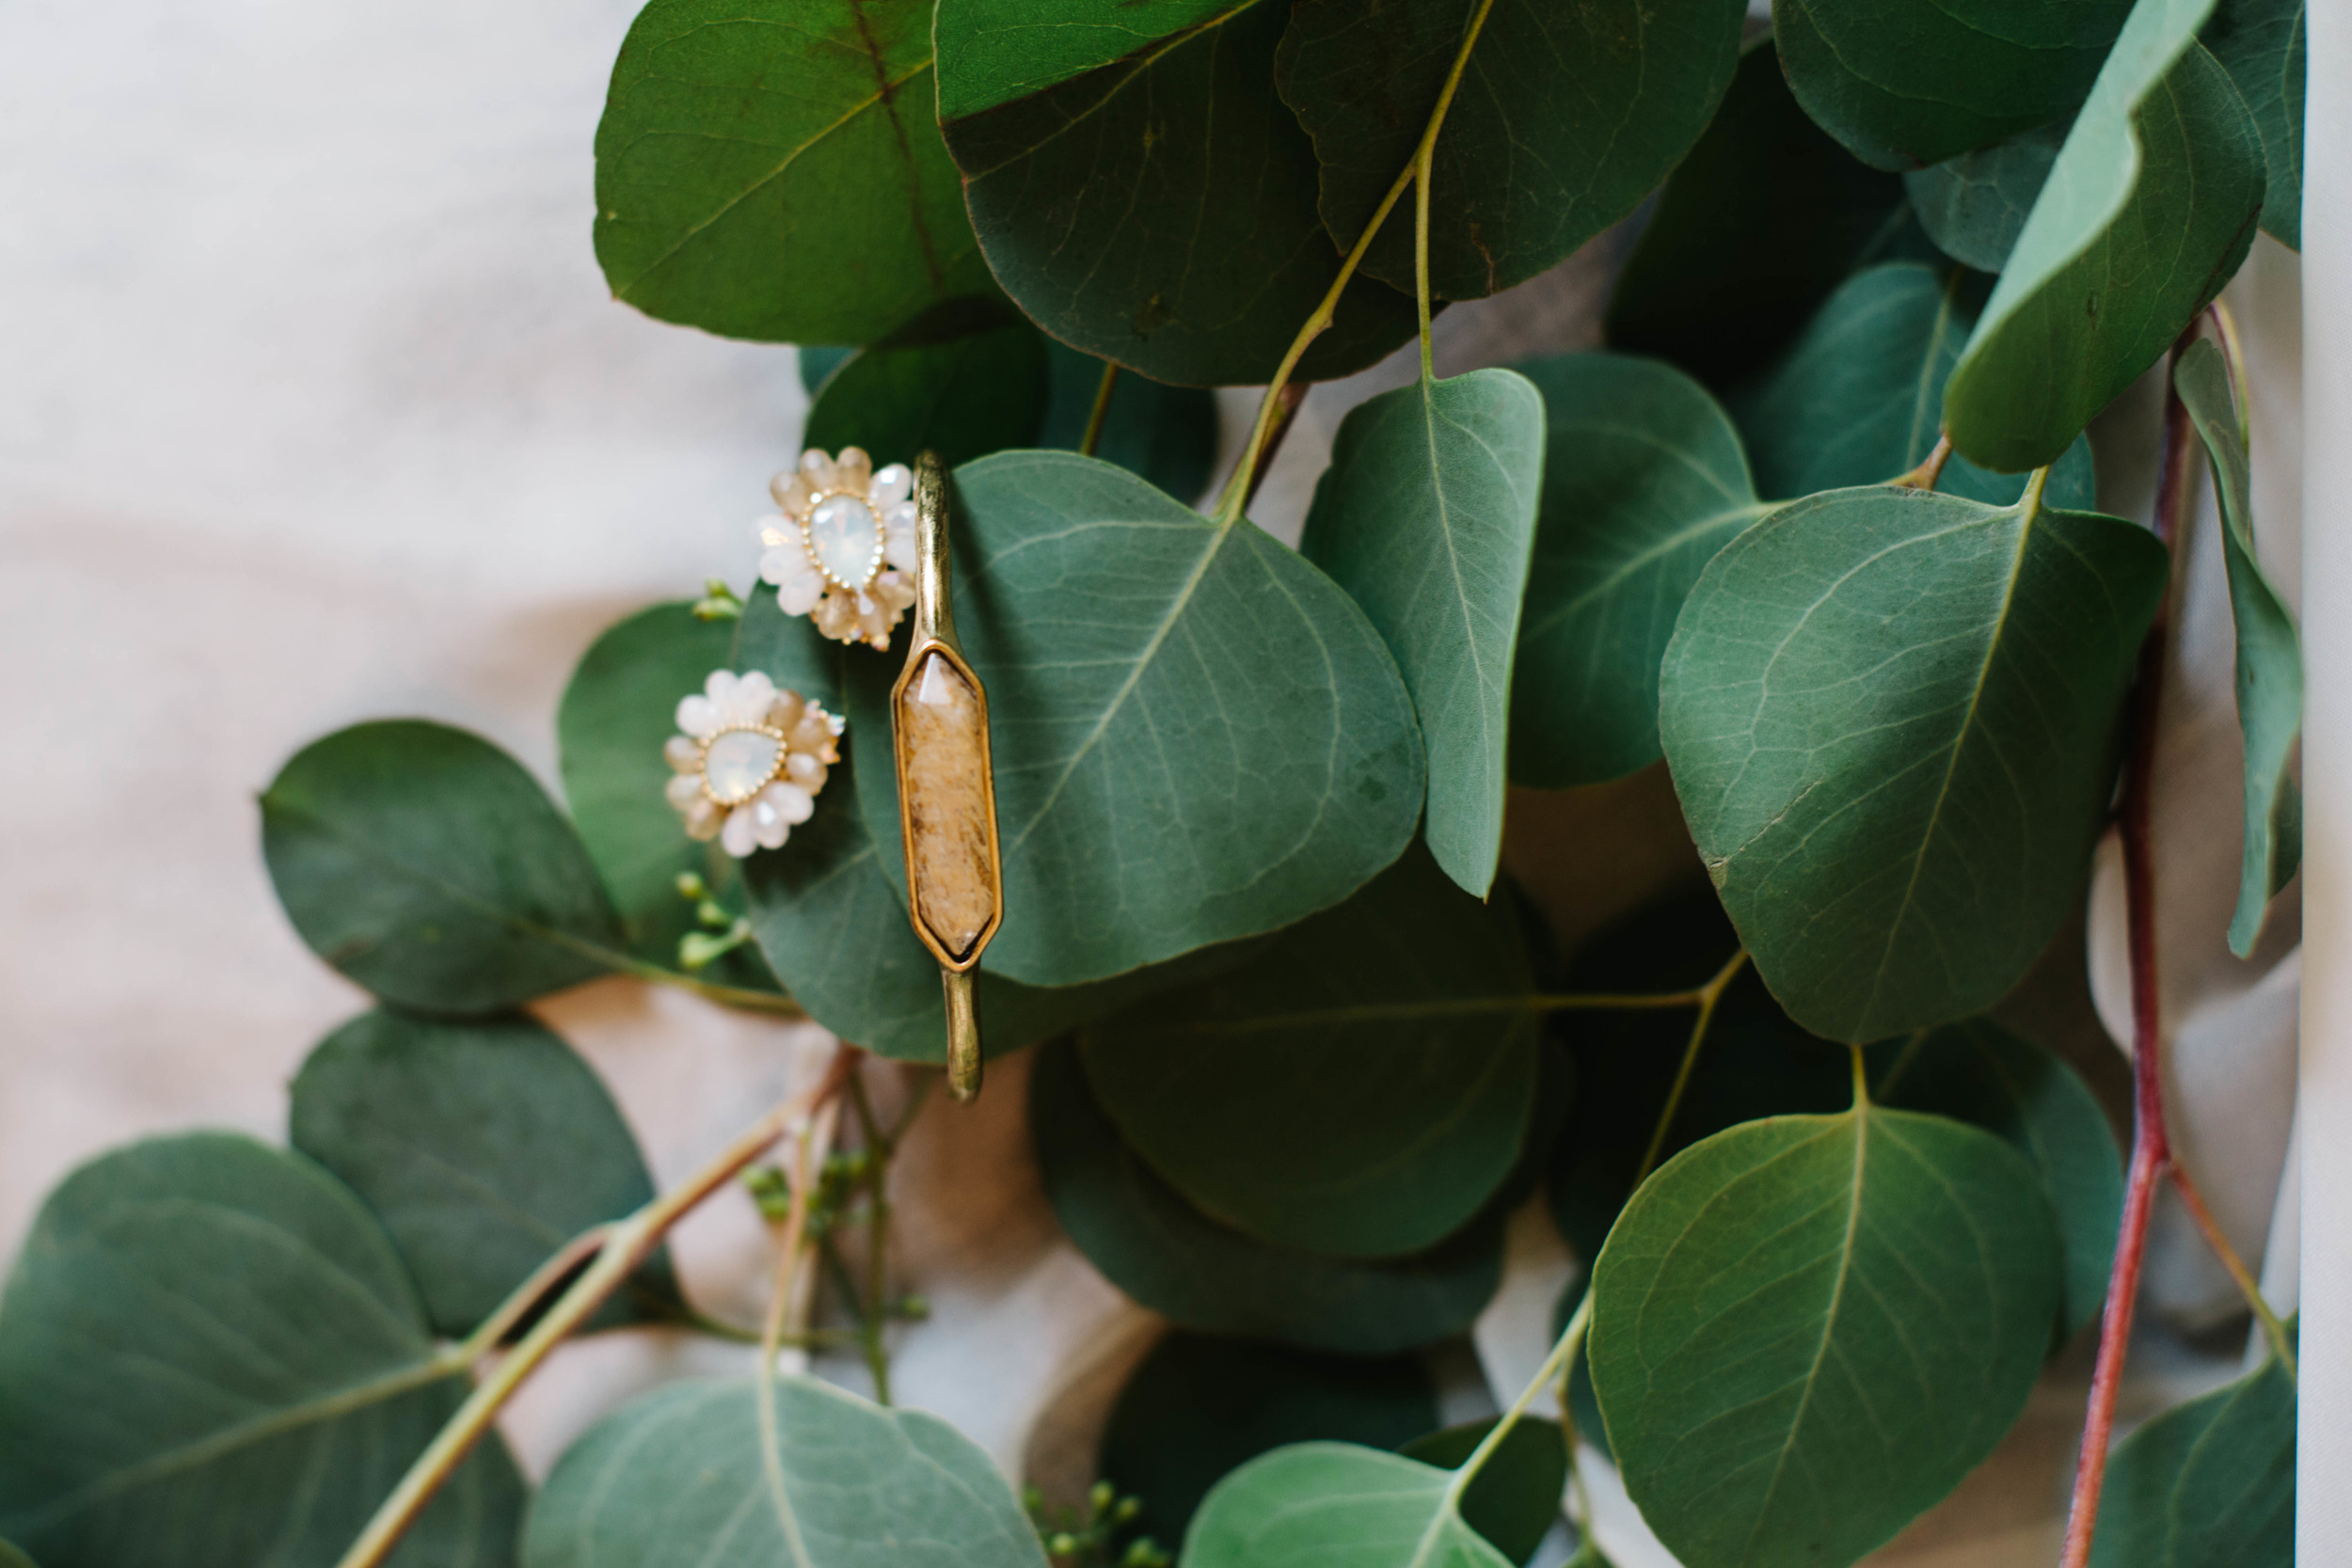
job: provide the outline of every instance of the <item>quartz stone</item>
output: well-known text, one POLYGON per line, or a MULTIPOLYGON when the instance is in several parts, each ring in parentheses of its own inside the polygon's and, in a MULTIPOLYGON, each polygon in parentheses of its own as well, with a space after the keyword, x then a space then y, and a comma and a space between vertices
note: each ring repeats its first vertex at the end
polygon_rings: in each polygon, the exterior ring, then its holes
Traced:
POLYGON ((993 834, 986 791, 986 719, 978 694, 948 658, 933 651, 902 689, 897 716, 908 830, 908 866, 917 915, 942 949, 959 960, 968 956, 997 914, 999 895, 991 850, 993 834))
POLYGON ((853 495, 833 495, 818 504, 810 515, 808 526, 809 550, 815 562, 834 581, 852 589, 863 589, 874 576, 882 539, 879 521, 866 501, 853 495))
POLYGON ((711 794, 723 803, 736 804, 756 795, 777 773, 783 760, 783 747, 776 737, 757 730, 735 729, 723 732, 711 741, 704 757, 704 773, 711 794))

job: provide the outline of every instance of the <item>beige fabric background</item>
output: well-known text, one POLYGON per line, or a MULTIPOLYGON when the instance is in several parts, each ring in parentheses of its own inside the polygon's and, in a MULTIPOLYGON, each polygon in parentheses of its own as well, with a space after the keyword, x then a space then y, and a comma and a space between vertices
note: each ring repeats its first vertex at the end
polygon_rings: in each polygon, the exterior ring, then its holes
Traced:
MULTIPOLYGON (((742 526, 790 450, 803 404, 790 354, 656 325, 608 300, 588 245, 592 133, 629 0, 296 6, 280 0, 131 0, 104 9, 22 0, 0 20, 0 1248, 11 1253, 46 1188, 77 1161, 132 1136, 202 1124, 282 1135, 284 1085, 312 1042, 364 1001, 301 947, 277 910, 258 856, 254 795, 300 743, 362 717, 421 714, 481 730, 552 779, 552 708, 574 657, 616 615, 751 565, 742 526)), ((903 1267, 935 1311, 899 1348, 900 1397, 955 1420, 1014 1471, 1064 1485, 1082 1476, 1105 1401, 1157 1324, 1102 1282, 1058 1234, 1028 1166, 1018 1061, 1002 1064, 976 1112, 927 1111, 901 1174, 903 1267)), ((822 1056, 824 1037, 611 981, 543 1008, 612 1084, 662 1180, 683 1173, 822 1056)), ((1899 1560, 1942 1568, 2046 1560, 2084 1368, 2058 1369, 2007 1451, 1901 1544, 1899 1560)), ((1691 867, 1634 851, 1673 811, 1656 777, 1515 819, 1514 860, 1553 867, 1552 904, 1586 925, 1608 913, 1577 889, 1639 890, 1691 867)), ((660 1377, 742 1365, 739 1350, 640 1331, 567 1349, 515 1408, 509 1433, 534 1472, 606 1408, 660 1377)), ((1598 252, 1502 303, 1440 318, 1446 362, 1590 345, 1607 256, 1598 252)), ((1476 1340, 1506 1395, 1540 1356, 1565 1257, 1537 1212, 1515 1227, 1512 1276, 1476 1340)), ((719 1201, 679 1234, 681 1266, 705 1308, 748 1320, 756 1310, 765 1241, 745 1203, 719 1201)), ((2257 1250, 2276 1190, 2285 1092, 2266 1066, 2255 1113, 2197 1139, 2240 1153, 2230 1214, 2257 1250)), ((1406 377, 1398 365, 1311 398, 1257 512, 1293 533, 1334 426, 1351 398, 1406 377)), ((2197 998, 2262 1012, 2265 1065, 2292 1048, 2292 974, 2269 983, 2222 965, 2197 998)), ((2290 376, 2292 261, 2267 255, 2249 286, 2277 377, 2290 376)), ((1666 1561, 1602 1476, 1602 1538, 1626 1568, 1666 1561)), ((2221 1373, 2157 1345, 2137 1405, 2221 1373)), ((1449 1369, 1450 1414, 1487 1401, 1475 1366, 1449 1369)), ((2225 739, 2202 733, 2191 749, 2226 774, 2225 739)), ((2211 1305, 2190 1258, 2179 1304, 2211 1305)))

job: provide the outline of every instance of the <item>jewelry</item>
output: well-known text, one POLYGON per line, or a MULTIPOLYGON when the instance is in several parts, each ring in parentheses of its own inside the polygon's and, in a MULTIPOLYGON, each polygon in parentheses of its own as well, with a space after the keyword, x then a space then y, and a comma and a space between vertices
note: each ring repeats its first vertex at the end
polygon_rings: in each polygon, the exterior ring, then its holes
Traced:
POLYGON ((834 457, 814 448, 803 453, 796 468, 775 476, 770 489, 780 512, 758 519, 754 528, 765 550, 758 564, 762 579, 776 587, 778 604, 787 614, 807 614, 823 636, 847 643, 863 642, 885 650, 893 631, 915 594, 905 575, 916 566, 915 505, 908 499, 913 476, 897 463, 876 471, 864 450, 848 446, 834 457))
POLYGON ((982 1066, 973 973, 1002 920, 1001 875, 985 691, 961 653, 951 616, 946 470, 933 453, 919 456, 914 481, 917 529, 914 623, 907 662, 891 691, 894 742, 911 919, 916 933, 942 967, 947 1022, 947 1084, 953 1098, 969 1102, 978 1092, 982 1066))
POLYGON ((718 837, 728 855, 741 859, 763 847, 781 847, 793 826, 807 821, 837 754, 844 721, 789 689, 779 689, 763 672, 710 673, 702 693, 681 699, 675 719, 682 733, 666 742, 663 754, 673 770, 664 795, 682 816, 688 835, 700 842, 718 837))

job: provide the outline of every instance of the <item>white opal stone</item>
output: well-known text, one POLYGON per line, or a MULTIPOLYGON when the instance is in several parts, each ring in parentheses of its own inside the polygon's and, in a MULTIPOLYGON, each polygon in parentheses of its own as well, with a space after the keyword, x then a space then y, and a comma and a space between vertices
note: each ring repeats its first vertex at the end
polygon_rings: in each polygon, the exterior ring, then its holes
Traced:
POLYGON ((713 738, 705 755, 705 774, 713 796, 730 804, 750 799, 773 778, 781 766, 783 749, 775 737, 755 730, 730 730, 713 738))
POLYGON ((697 739, 706 739, 720 728, 722 721, 717 705, 704 695, 690 695, 680 701, 675 715, 676 727, 687 735, 697 739))
POLYGON ((682 775, 698 775, 701 768, 701 748, 685 736, 673 736, 665 744, 663 753, 665 760, 674 770, 682 775))
POLYGON ((821 490, 833 488, 837 475, 834 461, 821 450, 812 449, 803 452, 799 465, 800 477, 813 489, 821 490))
POLYGON ((721 837, 723 847, 729 855, 739 859, 747 857, 757 848, 756 827, 749 809, 739 807, 727 815, 721 837))
POLYGON ((771 483, 770 492, 781 510, 789 517, 803 515, 813 495, 806 480, 795 470, 776 475, 771 483))
POLYGON ((739 677, 731 695, 723 705, 735 723, 756 724, 763 721, 776 695, 776 690, 771 678, 760 671, 747 672, 739 677))
POLYGON ((778 691, 771 701, 765 721, 769 726, 788 735, 799 722, 804 708, 803 699, 796 692, 786 689, 778 691))
POLYGON ((793 783, 812 794, 822 788, 829 771, 823 761, 818 756, 809 752, 795 751, 786 759, 786 776, 793 783))
POLYGON ((786 814, 764 793, 742 809, 751 816, 755 840, 764 847, 771 848, 780 847, 788 836, 790 824, 786 814))
POLYGON ((904 465, 892 464, 875 472, 868 497, 874 505, 885 511, 906 500, 911 492, 913 476, 904 465))
POLYGON ((796 527, 786 538, 762 553, 758 564, 762 579, 772 585, 781 585, 801 577, 812 574, 813 570, 796 527))
POLYGON ((880 522, 866 501, 853 495, 833 495, 818 504, 809 517, 808 537, 812 557, 830 578, 848 588, 862 588, 873 576, 880 539, 880 522))
POLYGON ((840 489, 855 493, 866 493, 872 479, 872 466, 870 457, 863 449, 852 446, 842 449, 835 460, 835 484, 840 489))
POLYGON ((690 838, 699 842, 707 841, 720 834, 723 819, 723 810, 706 797, 698 797, 694 803, 686 810, 685 826, 690 838))
POLYGON ((777 602, 784 612, 789 615, 805 615, 815 609, 826 592, 825 578, 811 568, 780 583, 777 588, 777 602))
POLYGON ((885 528, 885 560, 889 565, 901 571, 912 572, 917 568, 919 545, 917 531, 913 526, 901 527, 894 525, 885 528))
POLYGON ((672 776, 665 785, 665 795, 673 806, 682 811, 691 806, 695 800, 702 798, 702 777, 698 774, 678 773, 672 776))
POLYGON ((814 813, 813 795, 796 784, 780 781, 768 785, 763 791, 757 802, 763 809, 775 811, 784 822, 796 825, 807 821, 814 813))

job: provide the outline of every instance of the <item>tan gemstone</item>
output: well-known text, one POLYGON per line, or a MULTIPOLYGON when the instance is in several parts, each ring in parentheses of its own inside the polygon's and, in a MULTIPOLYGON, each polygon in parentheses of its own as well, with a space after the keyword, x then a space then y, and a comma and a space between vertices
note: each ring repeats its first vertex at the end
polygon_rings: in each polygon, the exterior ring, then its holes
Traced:
POLYGON ((909 838, 908 862, 918 918, 946 953, 959 960, 968 955, 995 916, 998 899, 991 847, 993 832, 986 786, 986 718, 977 692, 952 662, 936 651, 929 654, 900 692, 897 715, 909 838))

